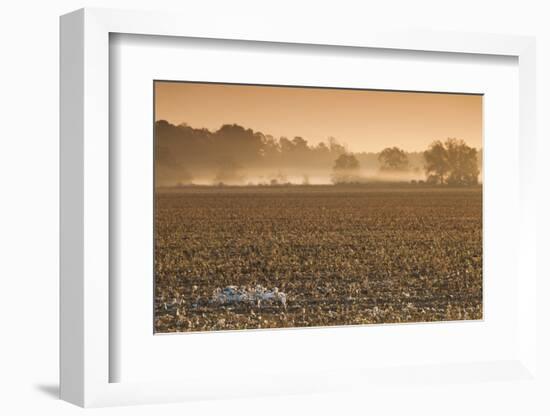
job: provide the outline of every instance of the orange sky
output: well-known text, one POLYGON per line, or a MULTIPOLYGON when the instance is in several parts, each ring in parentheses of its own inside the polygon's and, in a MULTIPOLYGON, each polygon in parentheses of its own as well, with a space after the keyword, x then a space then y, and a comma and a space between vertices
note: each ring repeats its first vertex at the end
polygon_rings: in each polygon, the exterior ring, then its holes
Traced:
POLYGON ((482 148, 482 95, 421 93, 312 88, 258 86, 155 81, 155 104, 156 120, 164 119, 174 124, 186 123, 192 127, 216 130, 223 124, 236 123, 248 128, 278 137, 283 136, 290 138, 301 136, 311 144, 316 144, 332 136, 355 152, 366 151, 377 152, 388 146, 397 146, 408 151, 421 151, 426 149, 433 140, 454 137, 464 139, 471 147, 482 148))

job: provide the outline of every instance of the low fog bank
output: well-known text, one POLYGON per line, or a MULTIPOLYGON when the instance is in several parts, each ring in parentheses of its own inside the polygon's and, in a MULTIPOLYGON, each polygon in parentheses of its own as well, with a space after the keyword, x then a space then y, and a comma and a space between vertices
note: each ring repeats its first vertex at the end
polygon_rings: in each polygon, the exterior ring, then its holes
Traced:
POLYGON ((481 151, 467 146, 462 140, 448 139, 444 142, 437 140, 426 151, 406 152, 396 147, 388 147, 378 152, 348 152, 346 146, 331 136, 324 142, 312 145, 302 137, 289 138, 284 137, 276 138, 235 124, 222 126, 219 130, 212 132, 206 129, 196 129, 184 124, 178 126, 159 120, 155 125, 156 150, 155 155, 155 183, 157 187, 176 187, 196 185, 267 186, 340 184, 345 183, 365 184, 370 183, 423 183, 455 185, 478 184, 482 157, 481 151))
MULTIPOLYGON (((239 169, 232 172, 216 173, 201 172, 195 177, 186 172, 179 177, 176 171, 168 178, 157 180, 157 187, 176 187, 198 185, 207 186, 205 185, 254 186, 311 185, 334 185, 334 179, 329 169, 323 171, 317 170, 305 172, 300 172, 295 170, 281 171, 246 170, 239 169)), ((358 173, 356 183, 365 183, 397 182, 401 183, 420 182, 426 180, 425 175, 422 171, 390 172, 385 172, 374 169, 361 169, 358 173)))

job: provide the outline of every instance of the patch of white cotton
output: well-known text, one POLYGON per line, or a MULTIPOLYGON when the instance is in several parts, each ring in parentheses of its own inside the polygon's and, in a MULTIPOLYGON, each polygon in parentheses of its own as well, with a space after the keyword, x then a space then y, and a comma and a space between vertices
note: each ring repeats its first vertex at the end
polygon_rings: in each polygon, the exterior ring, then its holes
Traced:
POLYGON ((276 287, 270 290, 260 285, 254 287, 240 286, 229 286, 222 288, 216 288, 213 293, 212 298, 212 302, 219 305, 255 304, 260 307, 264 304, 281 304, 286 310, 287 298, 285 293, 279 291, 276 287))

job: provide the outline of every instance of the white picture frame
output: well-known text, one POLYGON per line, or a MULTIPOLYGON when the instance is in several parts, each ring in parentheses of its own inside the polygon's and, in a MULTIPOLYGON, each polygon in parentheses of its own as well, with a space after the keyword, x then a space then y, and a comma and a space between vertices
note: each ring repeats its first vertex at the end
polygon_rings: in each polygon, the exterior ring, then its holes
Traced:
POLYGON ((249 396, 271 394, 330 391, 334 390, 371 388, 381 380, 390 384, 410 373, 410 368, 399 371, 394 368, 371 369, 367 372, 339 368, 320 377, 317 373, 267 373, 264 380, 240 380, 228 387, 221 378, 219 382, 194 376, 177 381, 147 382, 110 382, 110 366, 118 358, 110 348, 110 310, 114 308, 109 278, 111 265, 109 248, 110 228, 110 172, 113 168, 109 153, 109 101, 110 87, 109 64, 109 35, 114 33, 313 45, 330 45, 337 47, 375 48, 462 54, 503 55, 517 57, 519 68, 519 190, 517 203, 519 207, 518 237, 514 247, 518 259, 517 272, 521 271, 517 296, 518 353, 505 360, 458 364, 420 365, 414 370, 415 378, 435 381, 440 376, 478 384, 489 373, 509 381, 537 383, 536 335, 535 200, 534 196, 535 154, 535 40, 529 37, 462 33, 386 32, 375 29, 333 33, 314 25, 306 31, 244 21, 237 24, 221 20, 212 26, 188 19, 173 14, 95 9, 83 9, 61 17, 61 331, 60 348, 61 398, 82 407, 178 401, 207 398, 249 396))

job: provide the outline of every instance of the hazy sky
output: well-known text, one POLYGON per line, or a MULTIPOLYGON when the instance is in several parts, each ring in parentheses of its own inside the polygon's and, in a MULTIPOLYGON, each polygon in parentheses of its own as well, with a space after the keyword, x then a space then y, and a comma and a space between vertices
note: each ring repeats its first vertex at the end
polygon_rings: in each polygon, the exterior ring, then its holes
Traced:
POLYGON ((171 82, 155 82, 155 92, 156 120, 166 120, 174 124, 186 123, 195 128, 206 128, 215 132, 222 124, 235 123, 275 137, 285 136, 290 139, 299 135, 313 145, 325 140, 330 136, 347 145, 350 152, 369 151, 377 152, 388 146, 397 146, 408 151, 421 151, 426 149, 432 141, 449 137, 461 138, 471 146, 478 148, 482 147, 482 96, 476 95, 422 93, 310 88, 302 88, 171 82))

